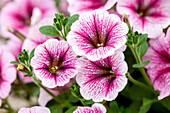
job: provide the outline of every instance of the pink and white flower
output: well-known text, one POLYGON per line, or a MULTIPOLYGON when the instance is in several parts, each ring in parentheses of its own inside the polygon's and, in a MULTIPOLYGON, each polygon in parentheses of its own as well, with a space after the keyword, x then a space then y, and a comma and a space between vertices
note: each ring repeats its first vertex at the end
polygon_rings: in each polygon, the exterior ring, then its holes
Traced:
POLYGON ((49 39, 44 43, 36 47, 34 56, 31 61, 31 64, 33 67, 36 77, 41 80, 43 85, 49 88, 53 88, 57 86, 63 86, 70 81, 71 78, 75 77, 75 76, 78 72, 78 68, 80 67, 78 58, 77 58, 75 53, 73 52, 71 47, 70 47, 66 41, 59 41, 55 39, 49 39))
MULTIPOLYGON (((47 92, 42 89, 40 89, 40 94, 38 100, 39 105, 42 106, 46 106, 46 105, 49 101, 53 99, 54 98, 47 93, 47 92)), ((63 86, 61 86, 59 87, 62 92, 66 92, 69 91, 70 88, 73 83, 75 83, 75 79, 73 79, 75 78, 71 79, 69 83, 68 83, 63 86)), ((54 88, 50 89, 48 87, 48 90, 54 94, 56 96, 60 94, 60 93, 57 88, 54 88)))
POLYGON ((97 9, 102 9, 107 10, 111 8, 117 1, 118 0, 67 0, 69 4, 68 9, 68 13, 69 11, 71 15, 76 14, 82 14, 80 13, 91 11, 97 9))
MULTIPOLYGON (((46 18, 40 21, 39 22, 39 23, 35 25, 30 27, 27 39, 25 40, 23 44, 22 49, 28 50, 28 51, 30 54, 32 50, 40 44, 41 44, 48 40, 49 39, 62 39, 58 37, 50 37, 46 36, 41 33, 40 34, 39 28, 42 26, 44 26, 52 24, 53 20, 53 18, 46 18)), ((24 75, 22 74, 20 74, 20 77, 23 81, 25 83, 33 82, 33 79, 29 77, 24 77, 24 75)))
POLYGON ((149 47, 147 52, 143 58, 143 60, 151 60, 151 62, 144 68, 148 69, 147 72, 153 84, 155 90, 156 90, 160 91, 160 95, 158 97, 159 101, 160 100, 170 95, 170 62, 170 54, 169 50, 170 46, 170 27, 167 32, 166 36, 165 38, 165 34, 163 34, 159 37, 157 39, 153 39, 149 41, 150 47, 149 47))
POLYGON ((93 107, 79 107, 72 113, 106 113, 106 109, 102 104, 96 103, 91 106, 93 107))
POLYGON ((130 23, 133 27, 134 31, 137 31, 143 34, 146 33, 148 34, 148 37, 153 38, 155 38, 161 35, 163 28, 166 28, 170 23, 170 9, 169 11, 170 4, 170 0, 118 0, 117 9, 120 14, 125 14, 129 15, 129 21, 130 23))
POLYGON ((84 98, 88 100, 91 99, 95 102, 101 102, 104 100, 110 101, 114 100, 117 96, 119 92, 123 90, 127 83, 127 79, 125 75, 127 72, 128 68, 126 63, 124 60, 124 56, 122 52, 118 51, 115 54, 104 59, 101 59, 97 61, 91 61, 84 57, 85 58, 81 58, 81 64, 82 68, 79 71, 78 75, 76 76, 76 80, 80 87, 80 92, 83 97, 84 98))
POLYGON ((17 30, 26 36, 27 36, 28 32, 30 26, 35 24, 40 20, 44 18, 46 18, 53 17, 54 15, 57 11, 55 6, 55 2, 52 0, 14 0, 14 1, 9 3, 2 9, 1 14, 0 21, 1 19, 2 30, 3 36, 8 37, 12 36, 11 35, 6 29, 7 26, 11 27, 17 30))
POLYGON ((44 107, 35 106, 31 108, 24 108, 24 107, 19 110, 18 113, 51 113, 49 109, 50 108, 44 107))
POLYGON ((123 22, 122 22, 118 16, 113 14, 109 14, 107 11, 101 10, 95 10, 95 11, 84 13, 80 16, 79 20, 78 20, 71 26, 71 30, 68 35, 67 37, 68 43, 72 46, 75 53, 79 55, 85 55, 88 59, 93 61, 98 60, 102 58, 105 58, 109 56, 114 54, 116 49, 117 50, 120 49, 126 42, 126 35, 128 31, 128 29, 127 25, 123 22))
POLYGON ((10 62, 15 60, 15 58, 9 51, 5 51, 1 49, 0 52, 0 99, 4 99, 5 98, 9 95, 11 88, 11 83, 15 81, 14 80, 16 79, 16 71, 15 66, 10 64, 10 62))

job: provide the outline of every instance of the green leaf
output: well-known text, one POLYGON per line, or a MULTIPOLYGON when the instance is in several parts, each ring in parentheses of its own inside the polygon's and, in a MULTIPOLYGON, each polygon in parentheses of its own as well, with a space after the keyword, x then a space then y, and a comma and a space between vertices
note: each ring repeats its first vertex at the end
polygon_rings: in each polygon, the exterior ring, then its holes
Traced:
POLYGON ((139 113, 147 113, 149 110, 153 102, 158 101, 156 99, 152 100, 151 99, 143 98, 143 103, 140 109, 139 113))
POLYGON ((22 52, 24 60, 28 61, 29 55, 28 57, 28 52, 24 49, 22 52))
POLYGON ((55 24, 56 28, 60 31, 62 31, 62 27, 60 22, 56 22, 55 24))
POLYGON ((50 37, 61 37, 59 33, 54 26, 53 26, 47 25, 49 26, 43 26, 39 28, 39 31, 43 34, 50 37))
POLYGON ((135 70, 132 66, 132 65, 136 63, 136 61, 130 49, 128 47, 124 52, 125 58, 126 63, 127 61, 128 66, 128 70, 131 75, 135 70))
POLYGON ((110 106, 109 104, 111 111, 112 109, 113 113, 119 113, 120 112, 118 104, 116 101, 114 101, 110 102, 110 106))
POLYGON ((138 38, 137 47, 138 47, 144 43, 145 42, 146 42, 148 35, 149 34, 142 34, 144 35, 140 35, 138 38))
POLYGON ((133 67, 134 68, 140 68, 145 66, 149 64, 150 62, 150 60, 148 60, 143 62, 142 62, 138 64, 134 64, 133 67))
POLYGON ((38 96, 40 93, 40 87, 34 87, 33 90, 32 95, 34 96, 38 96))
POLYGON ((57 105, 52 105, 54 106, 50 106, 49 108, 51 112, 52 113, 63 113, 63 108, 61 106, 57 105))
POLYGON ((69 18, 65 28, 67 33, 70 31, 70 28, 72 24, 73 23, 77 20, 79 19, 79 15, 77 14, 74 15, 69 18))
POLYGON ((30 61, 34 55, 35 49, 35 48, 31 51, 30 56, 30 61))
POLYGON ((65 19, 64 18, 64 15, 63 14, 59 14, 60 21, 61 20, 65 19))
POLYGON ((14 64, 17 65, 21 63, 15 61, 11 61, 10 64, 14 64))
POLYGON ((82 98, 82 97, 80 93, 80 86, 76 83, 75 83, 71 86, 70 90, 73 96, 77 97, 78 98, 82 98))
POLYGON ((55 19, 54 17, 53 22, 56 23, 57 21, 56 17, 55 19))
POLYGON ((95 103, 93 101, 92 99, 88 100, 83 99, 83 103, 86 105, 90 105, 90 106, 95 103))
POLYGON ((27 74, 25 75, 23 76, 25 77, 32 77, 32 74, 27 74))
POLYGON ((145 42, 140 46, 138 47, 137 51, 141 59, 144 55, 145 55, 148 49, 148 44, 149 43, 145 42))
POLYGON ((62 25, 65 26, 66 25, 68 21, 68 17, 67 17, 62 21, 62 25))
POLYGON ((72 113, 76 110, 78 106, 74 106, 72 107, 65 112, 66 113, 72 113))
POLYGON ((18 60, 23 63, 25 63, 24 60, 24 56, 23 58, 22 54, 18 54, 18 60))
POLYGON ((71 98, 70 99, 71 103, 75 103, 79 101, 80 100, 76 97, 72 95, 71 94, 71 98))
POLYGON ((59 16, 59 14, 55 14, 56 20, 59 21, 60 21, 59 16))
MULTIPOLYGON (((143 100, 143 97, 150 98, 154 98, 154 94, 153 96, 152 92, 148 92, 148 90, 140 87, 136 85, 132 84, 131 86, 131 84, 127 84, 125 88, 124 89, 120 94, 129 99, 135 101, 139 101, 139 102, 143 100)), ((144 82, 142 77, 137 79, 135 79, 141 82, 144 82)), ((136 73, 135 74, 136 76, 136 73)))
POLYGON ((169 111, 170 109, 170 96, 167 97, 161 100, 162 105, 168 109, 169 111))

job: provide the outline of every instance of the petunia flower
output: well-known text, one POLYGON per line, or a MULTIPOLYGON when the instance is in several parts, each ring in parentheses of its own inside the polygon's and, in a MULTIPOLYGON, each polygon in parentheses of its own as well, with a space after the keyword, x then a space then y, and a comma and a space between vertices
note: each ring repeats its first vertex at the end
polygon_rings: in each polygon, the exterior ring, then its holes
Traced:
MULTIPOLYGON (((38 100, 38 102, 40 106, 46 106, 46 105, 49 101, 53 99, 53 97, 51 96, 46 92, 42 89, 40 89, 40 94, 38 100)), ((69 83, 68 83, 63 86, 58 87, 60 88, 62 92, 66 92, 69 91, 70 88, 73 83, 75 83, 75 79, 73 79, 75 78, 71 79, 69 83)), ((60 93, 57 88, 48 88, 48 90, 54 94, 56 96, 60 94, 60 93)))
MULTIPOLYGON (((49 39, 54 39, 52 38, 57 39, 62 39, 58 37, 50 37, 46 36, 41 33, 40 34, 39 28, 42 26, 48 25, 52 24, 53 20, 53 18, 46 18, 40 21, 39 22, 39 23, 35 25, 30 27, 27 39, 24 41, 22 48, 23 49, 27 50, 29 53, 36 47, 40 44, 41 44, 48 40, 49 39)), ((24 83, 28 83, 33 81, 33 79, 29 77, 24 77, 24 75, 22 74, 20 74, 20 78, 22 79, 24 83)))
POLYGON ((11 88, 11 83, 15 81, 14 80, 16 79, 16 71, 15 66, 10 64, 11 61, 15 60, 15 57, 8 51, 7 51, 0 49, 0 99, 4 99, 9 95, 11 88))
POLYGON ((80 13, 91 11, 97 9, 102 9, 107 10, 111 8, 117 1, 118 0, 67 0, 69 4, 68 8, 68 12, 72 15, 75 14, 82 14, 80 13))
POLYGON ((18 113, 51 113, 49 108, 45 107, 35 106, 34 107, 28 108, 24 108, 24 107, 19 110, 18 113))
POLYGON ((78 75, 76 76, 76 80, 80 87, 80 92, 83 97, 87 100, 91 99, 95 102, 101 102, 104 100, 111 101, 115 99, 120 91, 122 91, 127 83, 127 79, 125 75, 127 72, 128 68, 126 63, 124 60, 124 56, 122 52, 118 51, 115 54, 104 59, 101 59, 97 61, 91 61, 84 57, 85 58, 81 58, 81 68, 79 71, 78 75))
POLYGON ((52 0, 14 0, 14 1, 9 3, 3 7, 3 8, 1 12, 0 22, 2 26, 2 30, 3 36, 11 38, 11 33, 9 33, 6 29, 7 26, 11 27, 17 30, 24 35, 27 36, 28 32, 30 26, 34 25, 40 20, 44 18, 54 17, 52 16, 56 13, 57 13, 56 7, 55 6, 55 2, 52 0))
POLYGON ((143 34, 146 33, 149 35, 147 36, 151 38, 155 38, 159 36, 160 36, 163 30, 163 28, 166 28, 170 23, 170 9, 169 11, 170 4, 170 0, 118 0, 117 7, 117 9, 120 14, 125 14, 129 15, 129 21, 131 25, 132 26, 133 26, 134 31, 137 31, 143 34))
POLYGON ((93 107, 79 107, 72 113, 106 113, 106 109, 102 104, 96 103, 91 106, 93 107))
POLYGON ((170 46, 170 27, 167 32, 166 36, 165 38, 165 34, 163 34, 159 37, 157 39, 153 39, 149 41, 150 47, 149 47, 147 52, 143 58, 144 62, 146 60, 150 60, 151 62, 146 66, 145 67, 147 70, 147 72, 153 84, 155 90, 157 90, 161 93, 160 94, 158 97, 159 101, 160 100, 170 95, 170 62, 170 54, 169 50, 170 46))
POLYGON ((49 88, 53 88, 57 86, 63 86, 70 81, 71 78, 75 77, 75 76, 78 72, 79 65, 79 61, 76 56, 76 55, 72 50, 72 49, 68 44, 66 41, 59 41, 55 39, 49 39, 44 43, 36 47, 34 56, 31 61, 31 64, 33 67, 36 77, 41 80, 43 85, 49 88))
POLYGON ((95 11, 84 13, 80 16, 79 20, 78 20, 71 26, 71 30, 68 35, 67 38, 68 42, 73 48, 74 52, 78 55, 85 55, 88 59, 93 61, 98 60, 102 58, 105 58, 109 56, 114 54, 116 49, 117 50, 120 49, 126 42, 126 35, 128 31, 128 29, 127 25, 123 22, 122 22, 118 16, 113 14, 109 14, 107 11, 101 10, 95 10, 95 11))

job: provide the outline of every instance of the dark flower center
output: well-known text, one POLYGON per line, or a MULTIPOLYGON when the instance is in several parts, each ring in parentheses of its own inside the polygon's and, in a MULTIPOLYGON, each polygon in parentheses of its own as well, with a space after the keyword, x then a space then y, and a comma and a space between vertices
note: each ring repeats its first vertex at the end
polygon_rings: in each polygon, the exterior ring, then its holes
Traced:
POLYGON ((102 76, 108 78, 110 80, 114 80, 116 77, 116 73, 111 69, 105 69, 107 70, 103 71, 102 76))
POLYGON ((56 66, 51 67, 49 69, 50 73, 56 73, 57 72, 59 68, 56 66))
POLYGON ((51 73, 55 73, 59 70, 59 66, 60 67, 58 63, 58 59, 53 59, 49 67, 50 74, 51 73))
POLYGON ((109 79, 113 79, 112 80, 116 78, 116 75, 114 71, 112 69, 108 74, 108 76, 105 76, 109 79))
POLYGON ((92 37, 91 40, 89 40, 91 44, 92 47, 95 48, 105 47, 107 44, 107 40, 106 36, 102 35, 103 34, 98 34, 98 33, 97 31, 97 35, 92 37))
POLYGON ((140 2, 136 11, 141 17, 145 17, 150 15, 151 13, 151 9, 157 6, 155 5, 158 5, 158 1, 160 0, 154 0, 150 2, 147 6, 145 5, 144 4, 144 3, 140 1, 140 2))
POLYGON ((24 20, 24 24, 30 26, 31 22, 31 17, 26 18, 24 20))
POLYGON ((141 5, 140 4, 137 10, 136 10, 138 14, 142 17, 144 17, 148 16, 150 12, 149 13, 149 8, 145 6, 141 5))

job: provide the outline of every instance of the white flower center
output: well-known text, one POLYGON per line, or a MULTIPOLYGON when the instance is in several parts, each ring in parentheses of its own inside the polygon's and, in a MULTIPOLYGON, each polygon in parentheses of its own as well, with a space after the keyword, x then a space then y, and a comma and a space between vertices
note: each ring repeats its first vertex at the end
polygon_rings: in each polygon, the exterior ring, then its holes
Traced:
POLYGON ((56 66, 52 67, 52 70, 58 70, 58 68, 59 67, 56 66))
POLYGON ((98 42, 97 47, 103 47, 105 45, 102 43, 99 44, 98 42))

